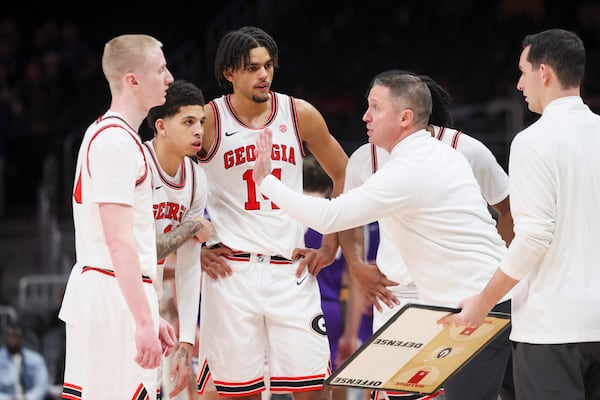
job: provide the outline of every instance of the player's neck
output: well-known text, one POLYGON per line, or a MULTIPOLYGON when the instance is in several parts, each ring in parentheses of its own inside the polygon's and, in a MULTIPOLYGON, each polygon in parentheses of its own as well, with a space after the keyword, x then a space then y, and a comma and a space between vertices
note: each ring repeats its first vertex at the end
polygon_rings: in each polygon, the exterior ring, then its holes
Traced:
POLYGON ((173 152, 164 147, 166 146, 155 138, 151 141, 160 166, 165 173, 172 177, 175 177, 180 166, 183 160, 183 157, 177 155, 173 152))
POLYGON ((235 93, 231 95, 230 99, 234 112, 238 118, 248 126, 252 128, 262 128, 271 116, 272 114, 272 98, 270 95, 268 100, 264 102, 258 102, 250 98, 235 93))
POLYGON ((127 123, 133 128, 138 131, 141 124, 148 113, 148 109, 134 101, 133 101, 125 96, 117 96, 112 99, 110 107, 110 111, 120 114, 127 123))

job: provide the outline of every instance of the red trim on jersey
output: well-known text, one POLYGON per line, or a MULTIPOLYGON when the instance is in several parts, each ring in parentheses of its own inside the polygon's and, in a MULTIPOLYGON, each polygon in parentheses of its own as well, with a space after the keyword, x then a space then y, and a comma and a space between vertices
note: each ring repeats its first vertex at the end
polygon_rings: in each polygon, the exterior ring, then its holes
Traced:
POLYGON ((437 132, 436 138, 441 141, 443 138, 446 128, 442 126, 440 126, 439 129, 438 134, 437 132))
POLYGON ((196 180, 196 175, 194 172, 194 162, 191 158, 187 158, 190 164, 190 171, 192 174, 192 188, 190 202, 190 209, 195 199, 195 195, 197 183, 196 180))
POLYGON ((372 144, 370 145, 371 159, 371 168, 373 175, 378 169, 378 162, 377 149, 376 145, 372 144))
MULTIPOLYGON (((231 98, 232 94, 225 95, 224 102, 226 108, 232 116, 236 121, 238 123, 243 127, 251 130, 256 129, 247 125, 238 115, 233 106, 231 102, 231 98)), ((278 102, 277 96, 271 91, 268 93, 271 97, 271 111, 269 116, 266 121, 263 125, 263 127, 269 126, 276 117, 276 114, 278 102)))
MULTIPOLYGON (((215 101, 213 100, 208 103, 211 107, 213 111, 214 119, 214 134, 213 143, 211 147, 205 154, 201 155, 197 155, 199 161, 203 162, 207 162, 211 160, 214 156, 220 144, 221 140, 221 118, 218 107, 215 105, 215 101)), ((202 151, 198 152, 202 154, 202 151)))
POLYGON ((301 152, 302 157, 306 157, 307 153, 304 147, 302 138, 300 132, 298 121, 298 117, 295 103, 295 99, 291 96, 289 96, 289 102, 290 110, 292 118, 293 126, 295 135, 298 142, 299 148, 301 152))
MULTIPOLYGON (((236 113, 231 103, 231 94, 224 96, 224 108, 242 128, 253 131, 259 131, 271 125, 276 120, 279 101, 278 94, 271 91, 270 94, 272 99, 271 106, 271 112, 266 122, 259 128, 250 127, 241 120, 236 113)), ((215 136, 211 148, 203 155, 198 155, 198 161, 202 163, 207 163, 213 158, 217 151, 222 140, 222 119, 220 113, 219 108, 216 104, 217 98, 207 103, 212 107, 215 123, 214 122, 215 136)), ((294 132, 302 157, 306 157, 307 153, 303 144, 298 125, 298 118, 296 110, 294 98, 288 95, 290 110, 294 132)))
POLYGON ((298 377, 270 377, 271 384, 270 389, 271 392, 300 392, 312 390, 317 390, 322 388, 324 383, 325 374, 319 374, 315 375, 298 377))
POLYGON ((217 381, 213 379, 217 391, 220 395, 236 397, 247 396, 260 393, 266 389, 264 383, 264 377, 262 376, 251 381, 239 382, 233 382, 217 381))
POLYGON ((82 395, 82 387, 77 385, 72 384, 65 382, 63 385, 63 390, 61 396, 61 400, 80 400, 82 395))
POLYGON ((459 139, 463 132, 461 131, 457 131, 454 135, 452 140, 451 142, 451 146, 455 149, 457 149, 459 139))
POLYGON ((130 131, 131 128, 127 122, 121 118, 117 116, 109 116, 101 120, 105 120, 109 118, 115 118, 123 122, 127 127, 117 124, 110 124, 105 126, 101 128, 93 135, 88 144, 88 147, 86 153, 86 163, 88 174, 91 178, 91 172, 89 166, 89 159, 88 155, 90 150, 91 145, 94 139, 98 137, 98 135, 106 129, 113 127, 120 128, 124 130, 132 137, 139 148, 142 154, 144 160, 145 168, 144 174, 136 180, 136 187, 143 183, 148 175, 148 167, 146 158, 142 146, 141 142, 138 135, 134 130, 130 131))
MULTIPOLYGON (((117 116, 110 116, 105 118, 100 117, 96 122, 97 123, 109 118, 115 118, 123 122, 127 126, 123 126, 118 124, 109 124, 99 129, 90 139, 86 152, 86 169, 91 179, 91 173, 89 163, 89 157, 88 157, 91 145, 94 139, 98 137, 98 135, 106 129, 112 127, 121 128, 130 135, 138 146, 142 154, 144 160, 145 170, 142 176, 136 180, 136 187, 143 183, 148 175, 148 170, 149 170, 146 158, 141 143, 137 134, 136 131, 130 132, 131 127, 121 118, 117 116)), ((73 195, 76 202, 80 205, 83 201, 82 194, 82 180, 81 176, 82 170, 77 178, 77 179, 73 195)))
POLYGON ((142 147, 142 142, 136 129, 133 128, 127 121, 120 117, 115 115, 112 115, 102 119, 115 118, 121 121, 125 124, 128 129, 125 129, 130 135, 134 140, 138 146, 142 154, 144 161, 145 167, 145 171, 143 175, 136 182, 136 187, 143 183, 148 174, 148 167, 146 157, 142 147))
POLYGON ((209 381, 211 377, 211 375, 207 362, 207 360, 205 359, 200 370, 198 374, 197 381, 197 391, 199 395, 203 394, 209 381))
POLYGON ((171 189, 180 190, 184 188, 186 183, 186 178, 185 157, 181 163, 181 171, 180 182, 174 183, 166 176, 162 173, 162 169, 152 146, 148 142, 142 143, 149 151, 150 157, 155 166, 158 172, 160 180, 171 189))
MULTIPOLYGON (((458 145, 458 140, 459 142, 460 136, 464 133, 461 131, 456 131, 454 134, 450 144, 452 148, 457 149, 458 145)), ((434 136, 440 141, 442 141, 446 132, 447 128, 442 126, 440 126, 437 135, 434 136)))
POLYGON ((132 400, 149 400, 149 396, 146 389, 143 384, 140 384, 136 390, 136 391, 132 397, 132 400))
POLYGON ((75 187, 74 194, 73 192, 74 199, 76 203, 81 204, 82 202, 82 179, 81 174, 79 174, 75 187))
MULTIPOLYGON (((112 270, 107 269, 88 266, 83 266, 81 272, 82 274, 89 271, 93 271, 101 273, 111 277, 115 277, 115 272, 112 270)), ((144 275, 142 275, 142 281, 145 283, 152 283, 152 279, 148 276, 144 275)))

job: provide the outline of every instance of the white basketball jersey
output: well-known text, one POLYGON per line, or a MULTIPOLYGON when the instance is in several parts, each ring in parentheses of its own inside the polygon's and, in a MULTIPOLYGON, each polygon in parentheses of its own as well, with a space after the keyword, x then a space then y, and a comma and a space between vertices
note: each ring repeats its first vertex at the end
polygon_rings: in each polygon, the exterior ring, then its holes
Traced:
POLYGON ((210 102, 215 118, 215 137, 213 145, 204 157, 199 158, 208 177, 209 196, 207 210, 215 231, 208 245, 221 242, 233 249, 270 255, 279 255, 290 258, 294 247, 304 247, 304 227, 281 210, 267 198, 261 195, 252 177, 252 173, 256 157, 256 143, 259 133, 265 128, 269 128, 273 131, 272 174, 290 188, 301 193, 303 188, 302 175, 302 164, 305 154, 298 131, 295 104, 292 97, 272 92, 272 112, 263 127, 257 129, 248 127, 237 115, 231 104, 229 95, 225 95, 210 102))
MULTIPOLYGON (((173 178, 161 168, 151 140, 143 145, 149 165, 153 173, 154 191, 153 209, 157 233, 167 233, 185 221, 194 218, 203 217, 207 200, 207 180, 203 169, 189 157, 184 158, 173 178)), ((177 304, 179 320, 179 340, 189 343, 194 343, 197 323, 199 303, 191 300, 200 296, 200 253, 201 245, 193 240, 188 240, 177 249, 175 260, 175 276, 177 295, 177 304)), ((160 297, 162 295, 163 271, 165 259, 158 261, 158 272, 155 286, 160 297)))
POLYGON ((133 207, 134 236, 140 259, 142 274, 154 278, 157 264, 154 219, 152 213, 152 176, 147 165, 141 141, 137 132, 122 119, 118 114, 109 112, 90 125, 85 134, 78 154, 73 197, 73 210, 77 263, 81 266, 88 266, 113 270, 111 257, 106 242, 99 212, 99 203, 110 203, 125 204, 133 207))
POLYGON ((460 152, 466 158, 470 165, 477 181, 480 186, 481 192, 488 204, 494 205, 505 199, 509 194, 509 179, 507 174, 498 163, 495 157, 489 149, 480 141, 462 132, 455 129, 445 127, 433 126, 436 138, 442 142, 447 144, 460 152))
MULTIPOLYGON (((203 217, 207 199, 206 185, 207 181, 204 171, 190 158, 186 157, 182 162, 175 177, 169 176, 162 168, 159 163, 151 141, 145 141, 144 146, 148 163, 152 170, 154 186, 153 210, 157 233, 167 233, 187 219, 203 217)), ((183 245, 177 252, 177 263, 187 265, 197 263, 196 254, 190 255, 190 247, 183 245)), ((159 260, 159 264, 163 264, 164 260, 159 260)))

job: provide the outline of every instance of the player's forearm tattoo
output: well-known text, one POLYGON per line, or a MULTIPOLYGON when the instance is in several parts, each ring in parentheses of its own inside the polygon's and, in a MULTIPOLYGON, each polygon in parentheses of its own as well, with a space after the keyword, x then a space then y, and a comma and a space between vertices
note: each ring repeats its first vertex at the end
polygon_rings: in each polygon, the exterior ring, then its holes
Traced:
POLYGON ((178 226, 167 233, 159 234, 156 239, 157 255, 158 259, 161 260, 178 249, 181 245, 194 236, 197 232, 203 228, 202 222, 198 220, 196 221, 185 221, 178 226))

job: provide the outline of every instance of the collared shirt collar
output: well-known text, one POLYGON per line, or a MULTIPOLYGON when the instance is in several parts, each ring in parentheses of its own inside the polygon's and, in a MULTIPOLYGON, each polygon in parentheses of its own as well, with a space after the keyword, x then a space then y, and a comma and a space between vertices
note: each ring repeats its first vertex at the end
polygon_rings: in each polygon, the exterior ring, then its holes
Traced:
POLYGON ((555 99, 546 105, 544 112, 551 111, 557 109, 571 108, 573 107, 578 108, 585 104, 580 96, 565 96, 567 97, 562 97, 555 99))
POLYGON ((424 138, 431 138, 431 134, 425 129, 421 129, 409 135, 396 144, 392 149, 391 154, 392 156, 408 146, 412 146, 416 141, 420 141, 424 138))

